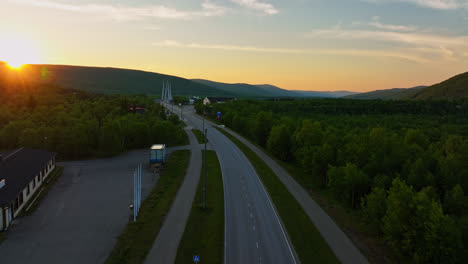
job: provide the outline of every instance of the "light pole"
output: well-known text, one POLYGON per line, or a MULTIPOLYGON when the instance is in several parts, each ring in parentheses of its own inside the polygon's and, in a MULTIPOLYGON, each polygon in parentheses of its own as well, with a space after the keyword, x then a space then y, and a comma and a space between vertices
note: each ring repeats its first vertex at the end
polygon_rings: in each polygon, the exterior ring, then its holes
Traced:
POLYGON ((183 120, 183 106, 184 105, 180 104, 179 105, 181 109, 181 120, 183 120))
POLYGON ((205 129, 204 132, 205 132, 204 137, 205 140, 204 145, 204 177, 203 194, 203 209, 206 209, 206 193, 207 175, 207 129, 205 129))

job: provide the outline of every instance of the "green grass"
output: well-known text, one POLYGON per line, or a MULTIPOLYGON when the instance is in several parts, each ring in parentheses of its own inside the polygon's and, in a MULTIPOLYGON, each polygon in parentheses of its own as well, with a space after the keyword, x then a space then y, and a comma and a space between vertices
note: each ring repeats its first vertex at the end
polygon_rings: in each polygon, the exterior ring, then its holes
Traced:
POLYGON ((160 229, 180 186, 182 183, 189 163, 190 155, 190 150, 180 150, 172 153, 167 161, 165 170, 161 174, 157 183, 150 194, 143 202, 136 222, 132 222, 128 224, 123 232, 119 237, 114 248, 105 263, 143 263, 160 229))
POLYGON ((199 144, 201 144, 205 143, 205 141, 208 142, 207 139, 206 139, 205 139, 204 135, 201 130, 196 129, 192 129, 192 131, 196 137, 199 144))
POLYGON ((23 208, 24 208, 18 216, 18 218, 21 217, 32 214, 38 206, 43 198, 46 196, 52 186, 62 174, 64 168, 60 166, 56 166, 54 169, 41 185, 41 189, 36 192, 41 194, 37 195, 37 199, 35 199, 36 196, 32 197, 24 206, 23 208), (29 210, 25 210, 28 208, 29 206, 29 210))
POLYGON ((222 176, 220 167, 216 152, 212 151, 207 151, 207 208, 203 210, 203 181, 204 165, 202 168, 202 177, 199 182, 196 195, 185 230, 183 237, 179 246, 176 261, 175 263, 190 263, 194 255, 199 255, 201 263, 222 263, 224 250, 224 200, 222 176))
POLYGON ((241 149, 254 167, 266 188, 278 212, 290 238, 301 263, 340 263, 314 225, 299 204, 273 172, 252 150, 236 138, 227 132, 219 128, 217 129, 227 137, 241 149))

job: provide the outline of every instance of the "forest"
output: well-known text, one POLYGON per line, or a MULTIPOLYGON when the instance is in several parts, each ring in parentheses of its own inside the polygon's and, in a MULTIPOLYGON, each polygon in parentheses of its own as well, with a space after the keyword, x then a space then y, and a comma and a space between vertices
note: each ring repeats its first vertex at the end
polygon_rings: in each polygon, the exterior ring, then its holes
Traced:
POLYGON ((392 251, 398 262, 427 263, 461 263, 468 258, 468 199, 466 195, 468 191, 468 99, 450 101, 392 101, 337 99, 311 99, 307 100, 241 100, 208 106, 196 103, 197 112, 213 118, 217 112, 221 112, 221 122, 265 149, 276 158, 301 169, 309 182, 313 182, 316 187, 334 194, 335 199, 358 213, 362 222, 374 236, 380 237, 392 251))
POLYGON ((78 90, 62 88, 51 84, 23 83, 15 81, 13 84, 0 81, 0 150, 8 150, 21 147, 37 148, 57 152, 57 159, 76 159, 102 157, 117 154, 131 149, 148 147, 152 144, 161 143, 172 145, 186 144, 187 140, 178 117, 174 115, 167 117, 162 107, 149 97, 143 96, 130 96, 94 94, 78 90))

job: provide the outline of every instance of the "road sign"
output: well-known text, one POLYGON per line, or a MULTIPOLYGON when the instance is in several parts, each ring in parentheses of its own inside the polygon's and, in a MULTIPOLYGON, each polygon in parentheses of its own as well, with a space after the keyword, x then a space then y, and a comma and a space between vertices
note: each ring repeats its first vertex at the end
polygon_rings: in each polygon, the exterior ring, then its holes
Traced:
POLYGON ((193 256, 193 261, 196 263, 200 262, 199 256, 198 255, 194 255, 196 256, 193 256))

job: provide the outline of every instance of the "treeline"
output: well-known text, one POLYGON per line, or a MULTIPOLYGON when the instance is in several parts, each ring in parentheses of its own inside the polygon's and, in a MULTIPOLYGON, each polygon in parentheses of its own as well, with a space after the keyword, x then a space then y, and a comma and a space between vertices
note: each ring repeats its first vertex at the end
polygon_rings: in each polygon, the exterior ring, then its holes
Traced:
POLYGON ((468 233, 468 184, 468 101, 413 102, 409 101, 370 101, 331 99, 276 102, 272 101, 239 101, 205 107, 197 103, 196 108, 199 113, 205 112, 213 117, 216 112, 221 112, 221 122, 265 148, 277 158, 302 168, 307 178, 303 180, 327 189, 346 205, 362 213, 362 220, 375 235, 382 236, 395 253, 399 259, 419 263, 458 263, 467 259, 468 233))
POLYGON ((167 118, 162 107, 154 102, 151 98, 143 96, 114 96, 93 94, 71 89, 64 89, 53 85, 33 84, 0 83, 0 149, 6 150, 21 147, 37 148, 57 152, 60 159, 70 159, 107 156, 131 149, 147 147, 155 143, 164 143, 170 145, 185 144, 186 136, 179 123, 178 118, 174 116, 167 118))

